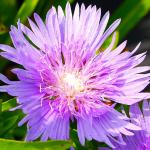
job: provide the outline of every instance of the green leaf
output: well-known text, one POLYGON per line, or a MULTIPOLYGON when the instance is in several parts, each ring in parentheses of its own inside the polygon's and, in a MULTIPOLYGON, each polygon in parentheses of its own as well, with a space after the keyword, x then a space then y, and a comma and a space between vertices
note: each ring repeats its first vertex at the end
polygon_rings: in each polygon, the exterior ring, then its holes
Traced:
POLYGON ((33 1, 29 0, 25 0, 19 10, 16 17, 15 21, 16 23, 19 18, 21 21, 21 22, 25 22, 28 16, 30 16, 34 10, 37 5, 39 1, 40 0, 31 0, 33 1))
POLYGON ((122 40, 136 24, 150 11, 150 1, 148 0, 125 0, 122 4, 116 11, 112 16, 111 21, 109 22, 111 22, 117 19, 117 18, 121 18, 122 20, 122 21, 118 29, 119 31, 119 38, 120 36, 119 40, 122 40))
POLYGON ((11 99, 7 101, 2 103, 2 111, 7 111, 16 106, 17 105, 16 100, 14 97, 13 99, 11 99))
POLYGON ((4 33, 8 32, 8 30, 6 26, 4 24, 0 23, 0 35, 4 34, 4 33))
POLYGON ((0 146, 1 150, 10 150, 8 149, 13 150, 65 150, 70 147, 72 143, 70 142, 72 141, 55 141, 39 142, 28 142, 18 141, 12 140, 0 139, 0 146))
POLYGON ((16 115, 14 116, 12 116, 3 120, 2 132, 0 133, 1 135, 5 133, 14 126, 14 125, 17 121, 18 120, 18 116, 16 115))
POLYGON ((15 0, 0 0, 0 7, 1 5, 0 10, 0 23, 4 24, 8 26, 12 23, 15 16, 17 12, 17 1, 15 0))
POLYGON ((75 148, 75 150, 86 150, 86 147, 83 147, 80 143, 78 138, 77 131, 75 129, 71 129, 70 134, 71 134, 71 138, 73 142, 73 144, 75 148))
POLYGON ((0 131, 0 137, 5 138, 13 138, 12 131, 16 129, 14 128, 18 128, 18 120, 22 120, 20 119, 24 116, 21 110, 17 110, 15 111, 11 111, 13 112, 7 111, 5 111, 0 114, 1 123, 0 126, 1 124, 0 131))
POLYGON ((2 99, 0 99, 0 116, 2 112, 2 99))
POLYGON ((2 100, 0 98, 0 134, 2 130, 2 121, 3 121, 2 117, 1 113, 2 115, 2 100))

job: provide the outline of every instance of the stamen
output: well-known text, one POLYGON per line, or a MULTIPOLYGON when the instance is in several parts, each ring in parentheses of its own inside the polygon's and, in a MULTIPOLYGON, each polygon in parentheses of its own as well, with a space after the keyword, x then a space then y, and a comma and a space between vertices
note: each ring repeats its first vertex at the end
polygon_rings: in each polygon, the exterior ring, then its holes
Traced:
POLYGON ((72 73, 65 73, 62 78, 62 84, 61 82, 64 91, 68 94, 65 95, 72 97, 70 96, 75 96, 73 95, 84 90, 84 87, 83 80, 80 79, 79 75, 72 73))

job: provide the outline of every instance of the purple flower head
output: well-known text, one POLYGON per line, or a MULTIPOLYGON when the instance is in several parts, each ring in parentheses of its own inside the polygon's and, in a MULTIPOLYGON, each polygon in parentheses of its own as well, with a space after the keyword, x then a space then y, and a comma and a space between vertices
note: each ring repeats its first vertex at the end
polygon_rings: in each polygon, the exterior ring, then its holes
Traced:
MULTIPOLYGON (((114 143, 115 147, 114 149, 117 150, 150 150, 150 106, 149 102, 145 100, 144 102, 143 100, 142 113, 138 104, 139 103, 133 104, 130 108, 130 116, 133 123, 139 125, 137 126, 141 126, 142 130, 140 131, 136 131, 133 136, 128 136, 124 137, 125 145, 121 145, 121 144, 114 143)), ((108 148, 100 148, 100 150, 111 150, 108 148)))
POLYGON ((130 130, 139 130, 139 127, 128 121, 129 119, 114 109, 112 103, 133 104, 145 98, 149 98, 150 94, 141 92, 149 83, 149 74, 143 74, 141 73, 150 70, 150 67, 136 67, 145 59, 145 53, 133 56, 139 45, 131 52, 123 52, 126 45, 126 41, 121 44, 113 51, 116 33, 113 34, 112 42, 105 51, 96 55, 96 51, 101 47, 104 42, 114 31, 120 23, 120 19, 116 20, 105 32, 105 30, 109 17, 109 11, 100 19, 101 14, 101 10, 90 6, 86 9, 83 3, 80 9, 77 3, 73 16, 71 10, 69 2, 65 10, 65 16, 61 7, 58 7, 58 13, 53 6, 47 14, 45 24, 37 14, 34 14, 35 23, 29 19, 30 29, 19 22, 17 28, 12 25, 10 35, 13 42, 14 48, 6 45, 0 45, 0 48, 4 51, 0 53, 4 57, 14 62, 22 65, 24 69, 15 68, 11 71, 17 75, 19 81, 10 81, 4 76, 0 74, 0 79, 8 85, 0 86, 0 92, 6 92, 13 96, 16 96, 19 107, 26 115, 19 124, 19 126, 27 121, 28 128, 26 140, 31 141, 41 137, 42 142, 51 139, 57 139, 62 140, 69 139, 70 121, 76 121, 78 136, 81 144, 85 144, 85 139, 90 140, 94 139, 98 141, 106 142, 109 146, 114 147, 110 140, 111 139, 115 140, 117 138, 123 144, 122 134, 127 135, 134 135, 130 130))
POLYGON ((142 113, 138 105, 138 103, 137 103, 132 106, 131 105, 130 111, 130 115, 133 120, 132 121, 132 122, 137 124, 137 125, 141 126, 142 130, 143 131, 139 131, 135 132, 134 136, 127 137, 125 138, 126 146, 119 147, 119 149, 124 150, 128 149, 132 150, 136 149, 137 150, 150 150, 150 106, 149 102, 145 100, 144 102, 143 100, 142 113))

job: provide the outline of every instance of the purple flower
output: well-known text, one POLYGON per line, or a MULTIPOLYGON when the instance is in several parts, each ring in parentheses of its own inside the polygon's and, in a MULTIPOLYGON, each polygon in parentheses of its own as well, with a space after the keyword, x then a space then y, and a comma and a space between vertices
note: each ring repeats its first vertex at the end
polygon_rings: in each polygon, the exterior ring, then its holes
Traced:
POLYGON ((129 122, 129 119, 117 111, 113 108, 116 103, 129 104, 129 105, 150 97, 150 94, 141 92, 149 83, 149 74, 143 74, 141 73, 150 70, 150 67, 136 67, 145 59, 145 53, 133 56, 139 45, 131 52, 122 52, 126 45, 126 41, 121 44, 113 51, 116 33, 113 34, 113 38, 111 43, 105 51, 96 55, 96 51, 101 47, 104 42, 114 31, 120 23, 120 19, 116 20, 105 32, 105 30, 109 17, 109 11, 100 19, 101 10, 90 6, 87 9, 83 4, 80 9, 77 3, 73 16, 71 12, 70 4, 68 3, 64 14, 62 8, 58 6, 58 12, 52 7, 47 14, 45 24, 37 14, 34 14, 36 24, 29 19, 30 29, 18 21, 18 28, 11 26, 10 36, 13 42, 14 48, 6 45, 0 45, 2 51, 0 55, 23 66, 23 69, 16 68, 11 71, 17 75, 19 81, 10 81, 4 76, 0 74, 0 79, 8 85, 0 86, 0 92, 6 92, 13 96, 17 97, 18 106, 26 115, 19 124, 19 126, 26 122, 28 127, 26 140, 31 141, 41 137, 42 142, 51 139, 55 139, 64 140, 69 139, 70 121, 76 121, 78 136, 81 144, 85 144, 85 139, 90 140, 94 139, 98 141, 106 142, 109 146, 114 147, 110 140, 118 138, 118 142, 123 142, 122 135, 133 135, 129 130, 139 130, 139 127, 129 122))
MULTIPOLYGON (((134 132, 134 136, 128 136, 124 137, 124 140, 126 144, 122 145, 118 143, 119 144, 115 143, 114 142, 115 148, 113 149, 118 150, 150 150, 150 106, 149 102, 145 100, 144 102, 143 100, 142 113, 139 107, 138 103, 135 104, 130 107, 130 115, 132 122, 138 125, 139 127, 140 125, 142 129, 143 130, 134 132)), ((100 148, 100 150, 111 150, 108 148, 100 148)))

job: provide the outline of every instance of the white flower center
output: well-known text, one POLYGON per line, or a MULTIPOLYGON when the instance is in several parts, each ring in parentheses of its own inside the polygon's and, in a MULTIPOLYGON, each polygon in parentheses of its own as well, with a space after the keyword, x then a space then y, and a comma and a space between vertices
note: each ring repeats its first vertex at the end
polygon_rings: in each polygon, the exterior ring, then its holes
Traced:
POLYGON ((63 82, 63 89, 64 89, 66 94, 68 95, 66 96, 73 96, 78 93, 84 90, 84 86, 83 82, 79 76, 75 74, 69 73, 65 73, 62 80, 63 82))

